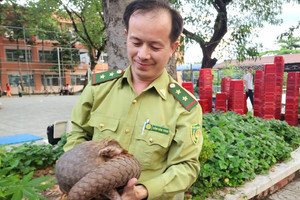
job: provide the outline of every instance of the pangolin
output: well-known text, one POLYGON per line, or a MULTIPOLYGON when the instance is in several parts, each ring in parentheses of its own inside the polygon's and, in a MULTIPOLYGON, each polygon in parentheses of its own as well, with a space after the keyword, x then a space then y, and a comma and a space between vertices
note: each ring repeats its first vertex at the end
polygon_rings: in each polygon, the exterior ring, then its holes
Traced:
POLYGON ((99 141, 87 141, 77 145, 73 148, 65 153, 58 159, 55 170, 55 174, 60 188, 67 196, 67 200, 84 200, 95 199, 99 200, 103 199, 118 200, 122 200, 117 190, 118 190, 127 184, 128 180, 132 178, 139 178, 141 171, 141 167, 137 159, 122 148, 118 142, 112 139, 106 139, 99 141))

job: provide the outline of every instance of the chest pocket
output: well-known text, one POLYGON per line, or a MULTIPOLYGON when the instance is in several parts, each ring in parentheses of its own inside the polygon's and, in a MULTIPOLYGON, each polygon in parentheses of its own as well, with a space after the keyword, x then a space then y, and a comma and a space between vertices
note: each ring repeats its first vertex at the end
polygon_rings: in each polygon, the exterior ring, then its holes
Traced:
POLYGON ((113 139, 117 139, 117 131, 119 124, 119 119, 115 119, 101 114, 102 113, 96 113, 98 114, 93 114, 92 113, 91 118, 88 123, 90 125, 88 126, 94 127, 93 141, 94 140, 99 140, 109 137, 113 139))
POLYGON ((172 133, 166 134, 159 133, 153 131, 145 130, 144 134, 138 134, 136 138, 136 149, 137 153, 135 155, 140 162, 143 167, 143 169, 154 169, 152 170, 160 169, 162 168, 167 159, 168 153, 169 148, 172 141, 173 134, 172 133))

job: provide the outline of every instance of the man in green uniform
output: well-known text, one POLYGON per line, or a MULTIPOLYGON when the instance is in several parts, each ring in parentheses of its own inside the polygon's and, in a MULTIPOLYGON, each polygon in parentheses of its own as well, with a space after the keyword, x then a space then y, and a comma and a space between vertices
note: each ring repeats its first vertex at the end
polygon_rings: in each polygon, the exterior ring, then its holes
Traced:
POLYGON ((117 140, 121 145, 138 159, 142 167, 142 173, 139 180, 131 179, 123 190, 122 200, 149 199, 183 199, 183 194, 197 178, 200 168, 198 159, 202 145, 202 110, 196 99, 169 76, 165 68, 178 44, 177 40, 182 31, 182 19, 180 15, 166 4, 158 0, 138 0, 128 4, 123 17, 126 28, 128 58, 131 64, 125 71, 118 69, 93 75, 91 83, 84 90, 72 114, 72 132, 68 135, 67 142, 64 148, 65 152, 78 144, 88 140, 101 140, 107 137, 117 140))

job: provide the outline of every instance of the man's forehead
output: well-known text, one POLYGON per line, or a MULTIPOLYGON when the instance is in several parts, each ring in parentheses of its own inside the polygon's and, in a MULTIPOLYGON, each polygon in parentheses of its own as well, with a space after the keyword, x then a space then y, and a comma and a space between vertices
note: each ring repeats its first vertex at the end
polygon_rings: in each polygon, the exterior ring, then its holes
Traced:
POLYGON ((130 20, 133 17, 142 16, 146 16, 150 18, 156 18, 161 16, 162 15, 166 15, 166 14, 170 16, 171 17, 170 13, 167 10, 160 8, 156 9, 150 10, 145 10, 139 9, 141 10, 137 10, 130 16, 130 20))

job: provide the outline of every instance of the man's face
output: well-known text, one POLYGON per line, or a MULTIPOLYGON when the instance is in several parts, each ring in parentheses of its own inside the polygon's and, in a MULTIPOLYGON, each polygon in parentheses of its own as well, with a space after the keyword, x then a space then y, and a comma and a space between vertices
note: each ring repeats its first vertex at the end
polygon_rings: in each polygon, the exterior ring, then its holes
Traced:
POLYGON ((161 10, 160 11, 156 11, 144 13, 135 13, 130 17, 129 24, 128 33, 125 29, 125 33, 127 36, 127 54, 131 64, 131 70, 133 81, 137 80, 146 81, 153 81, 162 74, 164 68, 167 64, 178 44, 178 42, 171 44, 169 36, 171 31, 171 17, 169 13, 165 11, 161 10))
POLYGON ((248 70, 251 74, 253 70, 252 69, 252 68, 249 68, 248 70))

